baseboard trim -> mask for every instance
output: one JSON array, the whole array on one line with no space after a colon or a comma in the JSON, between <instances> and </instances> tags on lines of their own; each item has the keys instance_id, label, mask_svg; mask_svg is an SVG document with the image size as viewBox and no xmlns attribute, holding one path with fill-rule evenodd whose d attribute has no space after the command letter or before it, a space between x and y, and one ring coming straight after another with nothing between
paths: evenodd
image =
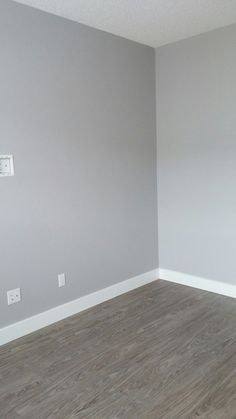
<instances>
[{"instance_id":1,"label":"baseboard trim","mask_svg":"<svg viewBox=\"0 0 236 419\"><path fill-rule=\"evenodd\" d=\"M161 268L159 270L159 279L165 280L176 283L207 291L234 298L236 298L236 286L232 284L226 283L221 282L196 276Z\"/></svg>"},{"instance_id":2,"label":"baseboard trim","mask_svg":"<svg viewBox=\"0 0 236 419\"><path fill-rule=\"evenodd\" d=\"M0 346L50 325L94 306L142 286L154 281L158 279L158 269L154 269L154 270L147 272L124 281L118 283L82 297L33 316L0 329Z\"/></svg>"}]
</instances>

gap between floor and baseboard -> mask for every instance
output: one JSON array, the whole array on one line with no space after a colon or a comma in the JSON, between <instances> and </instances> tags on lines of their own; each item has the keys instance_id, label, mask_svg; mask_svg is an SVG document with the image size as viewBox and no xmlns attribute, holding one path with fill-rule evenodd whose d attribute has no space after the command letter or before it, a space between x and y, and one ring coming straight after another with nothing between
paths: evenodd
<instances>
[{"instance_id":1,"label":"gap between floor and baseboard","mask_svg":"<svg viewBox=\"0 0 236 419\"><path fill-rule=\"evenodd\" d=\"M234 298L236 298L236 285L225 283L210 279L200 277L193 275L188 274L170 270L166 269L159 268L159 279L184 285L203 290Z\"/></svg>"},{"instance_id":2,"label":"gap between floor and baseboard","mask_svg":"<svg viewBox=\"0 0 236 419\"><path fill-rule=\"evenodd\" d=\"M36 331L80 312L84 310L106 301L154 281L158 279L158 268L126 280L84 296L77 299L35 315L0 329L0 346L21 337Z\"/></svg>"},{"instance_id":3,"label":"gap between floor and baseboard","mask_svg":"<svg viewBox=\"0 0 236 419\"><path fill-rule=\"evenodd\" d=\"M236 285L221 282L196 276L160 268L148 272L118 283L64 304L56 307L0 329L0 346L21 337L36 331L87 309L137 288L157 280L158 278L164 280L184 285L203 290L234 298L236 298Z\"/></svg>"}]
</instances>

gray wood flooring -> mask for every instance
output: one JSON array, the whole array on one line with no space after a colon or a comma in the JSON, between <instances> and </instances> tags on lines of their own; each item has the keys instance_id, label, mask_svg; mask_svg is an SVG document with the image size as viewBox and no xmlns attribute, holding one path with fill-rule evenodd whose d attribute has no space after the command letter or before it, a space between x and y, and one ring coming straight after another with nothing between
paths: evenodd
<instances>
[{"instance_id":1,"label":"gray wood flooring","mask_svg":"<svg viewBox=\"0 0 236 419\"><path fill-rule=\"evenodd\" d=\"M0 419L73 419L77 418L102 419L229 419L236 419L236 300L162 281L157 281L105 303L0 348Z\"/></svg>"}]
</instances>

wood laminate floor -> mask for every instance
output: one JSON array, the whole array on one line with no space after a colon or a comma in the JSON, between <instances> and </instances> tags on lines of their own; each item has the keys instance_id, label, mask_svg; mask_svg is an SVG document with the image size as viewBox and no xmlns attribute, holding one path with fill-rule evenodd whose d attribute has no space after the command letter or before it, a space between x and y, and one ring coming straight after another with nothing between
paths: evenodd
<instances>
[{"instance_id":1,"label":"wood laminate floor","mask_svg":"<svg viewBox=\"0 0 236 419\"><path fill-rule=\"evenodd\" d=\"M0 348L0 419L74 419L78 418L101 419L236 419L236 300L162 281L157 281L105 303Z\"/></svg>"}]
</instances>

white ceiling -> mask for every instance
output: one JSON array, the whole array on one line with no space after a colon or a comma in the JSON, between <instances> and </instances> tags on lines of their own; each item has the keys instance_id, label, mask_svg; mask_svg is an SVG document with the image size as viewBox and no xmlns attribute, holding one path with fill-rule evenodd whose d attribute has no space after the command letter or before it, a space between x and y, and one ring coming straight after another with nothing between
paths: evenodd
<instances>
[{"instance_id":1,"label":"white ceiling","mask_svg":"<svg viewBox=\"0 0 236 419\"><path fill-rule=\"evenodd\" d=\"M236 22L236 0L16 0L19 2L87 25L108 32L155 47L159 46L228 25L232 23Z\"/></svg>"}]
</instances>

